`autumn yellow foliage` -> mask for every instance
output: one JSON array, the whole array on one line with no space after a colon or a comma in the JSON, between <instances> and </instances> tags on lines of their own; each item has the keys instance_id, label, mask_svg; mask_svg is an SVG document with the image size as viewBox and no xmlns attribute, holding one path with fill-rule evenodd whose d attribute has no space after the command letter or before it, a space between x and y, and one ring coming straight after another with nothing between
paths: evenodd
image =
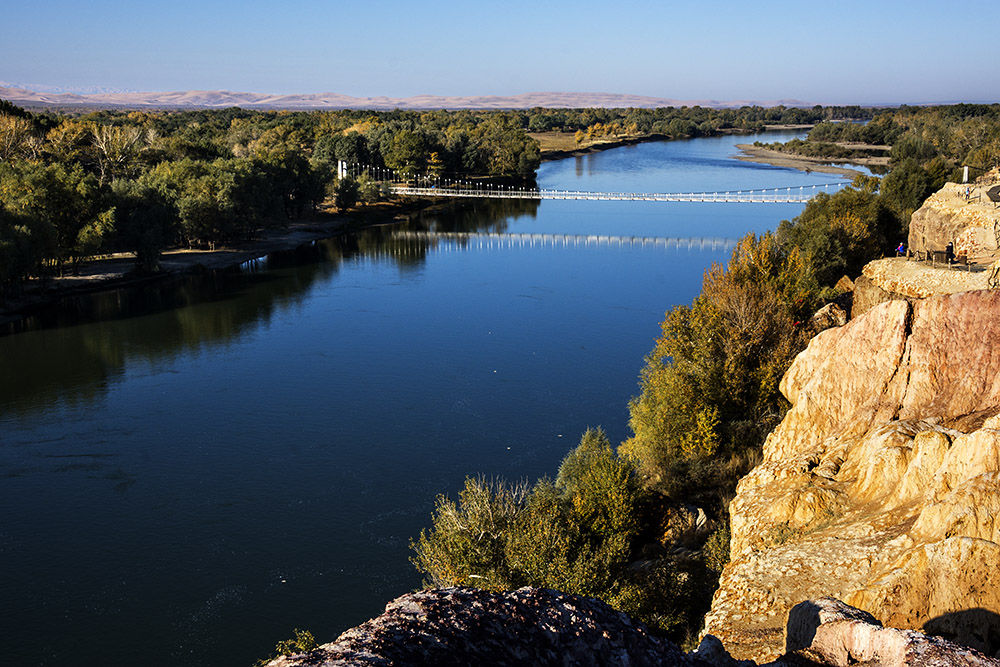
<instances>
[{"instance_id":1,"label":"autumn yellow foliage","mask_svg":"<svg viewBox=\"0 0 1000 667\"><path fill-rule=\"evenodd\" d=\"M709 460L719 453L739 451L744 446L756 445L781 416L787 405L777 388L780 378L809 335L803 323L817 303L819 290L808 263L797 248L782 248L770 233L760 237L748 235L738 245L727 268L716 264L705 276L702 292L691 306L671 309L661 326L662 331L640 374L641 393L630 402L630 424L634 435L621 445L621 453L633 460L648 483L655 487L674 481L666 479L677 469L675 464Z\"/></svg>"}]
</instances>

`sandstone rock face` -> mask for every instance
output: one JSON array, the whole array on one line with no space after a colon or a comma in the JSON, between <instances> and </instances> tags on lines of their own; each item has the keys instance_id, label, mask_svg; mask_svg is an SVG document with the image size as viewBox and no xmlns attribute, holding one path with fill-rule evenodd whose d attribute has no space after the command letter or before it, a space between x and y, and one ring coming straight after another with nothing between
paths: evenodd
<instances>
[{"instance_id":1,"label":"sandstone rock face","mask_svg":"<svg viewBox=\"0 0 1000 667\"><path fill-rule=\"evenodd\" d=\"M894 300L907 300L907 295L889 291L883 288L880 283L867 276L863 272L854 283L851 318L855 318L881 303Z\"/></svg>"},{"instance_id":2,"label":"sandstone rock face","mask_svg":"<svg viewBox=\"0 0 1000 667\"><path fill-rule=\"evenodd\" d=\"M389 603L384 614L342 634L336 641L306 653L275 659L268 667L324 667L356 665L384 666L395 665L696 665L703 663L687 657L675 644L649 635L646 628L597 600L540 589L523 588L510 593L494 593L465 587L424 591L403 596Z\"/></svg>"},{"instance_id":3,"label":"sandstone rock face","mask_svg":"<svg viewBox=\"0 0 1000 667\"><path fill-rule=\"evenodd\" d=\"M841 666L864 664L892 667L918 666L953 667L991 666L1000 665L1000 660L991 659L976 651L956 645L940 638L912 631L884 627L869 614L832 598L824 598L803 602L793 607L789 615L786 639L788 652L774 666L801 664Z\"/></svg>"},{"instance_id":4,"label":"sandstone rock face","mask_svg":"<svg viewBox=\"0 0 1000 667\"><path fill-rule=\"evenodd\" d=\"M939 191L930 196L913 215L910 222L908 243L911 250L944 250L948 242L954 243L956 254L966 254L970 257L979 256L997 251L1000 234L1000 212L985 196L985 192L993 182L994 178L987 178L984 183L970 187L972 196L968 201L965 197L966 185L948 183Z\"/></svg>"},{"instance_id":5,"label":"sandstone rock face","mask_svg":"<svg viewBox=\"0 0 1000 667\"><path fill-rule=\"evenodd\" d=\"M950 268L939 263L933 266L929 263L912 261L902 258L885 258L869 262L863 269L856 283L854 306L851 315L855 317L881 302L896 299L918 299L936 295L987 289L988 272L983 266L972 272L963 268Z\"/></svg>"},{"instance_id":6,"label":"sandstone rock face","mask_svg":"<svg viewBox=\"0 0 1000 667\"><path fill-rule=\"evenodd\" d=\"M886 624L936 633L993 654L1000 649L1000 416L1000 292L980 291L934 297L912 303L900 300L882 303L848 324L819 333L793 363L780 385L793 407L766 442L763 462L742 480L730 508L732 528L731 555L704 630L719 637L736 658L772 659L782 652L784 622L792 605L802 600L833 595L872 614Z\"/></svg>"}]
</instances>

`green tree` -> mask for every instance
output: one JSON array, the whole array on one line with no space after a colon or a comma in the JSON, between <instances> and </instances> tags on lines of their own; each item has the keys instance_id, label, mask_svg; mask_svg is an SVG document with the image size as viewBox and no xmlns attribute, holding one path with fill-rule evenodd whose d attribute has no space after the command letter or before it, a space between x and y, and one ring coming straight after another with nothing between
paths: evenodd
<instances>
[{"instance_id":1,"label":"green tree","mask_svg":"<svg viewBox=\"0 0 1000 667\"><path fill-rule=\"evenodd\" d=\"M65 260L77 258L84 250L79 244L81 230L94 223L102 211L102 192L95 178L85 173L80 165L47 164L23 162L0 163L0 202L11 214L34 220L33 227L39 232L33 237L50 239L51 243L45 249L44 254L55 259L60 268Z\"/></svg>"},{"instance_id":2,"label":"green tree","mask_svg":"<svg viewBox=\"0 0 1000 667\"><path fill-rule=\"evenodd\" d=\"M0 204L0 297L18 292L22 281L31 274L37 273L46 255L46 250L51 247L51 239L47 238L47 230L38 220L28 215L9 212Z\"/></svg>"},{"instance_id":3,"label":"green tree","mask_svg":"<svg viewBox=\"0 0 1000 667\"><path fill-rule=\"evenodd\" d=\"M928 162L926 168L913 158L907 158L895 166L890 173L883 178L880 191L882 200L895 214L900 221L909 221L912 214L930 194L942 187L945 181L947 170L941 158L936 158ZM900 237L904 230L901 224Z\"/></svg>"},{"instance_id":4,"label":"green tree","mask_svg":"<svg viewBox=\"0 0 1000 667\"><path fill-rule=\"evenodd\" d=\"M393 136L388 151L384 155L386 165L404 175L411 177L424 171L426 167L426 162L428 157L426 143L423 136L415 131L403 130Z\"/></svg>"},{"instance_id":5,"label":"green tree","mask_svg":"<svg viewBox=\"0 0 1000 667\"><path fill-rule=\"evenodd\" d=\"M821 193L809 201L803 211L793 222L782 221L776 236L784 244L794 245L806 254L820 284L832 285L843 275L857 275L867 262L882 255L905 237L905 225L879 194L880 181L872 177L858 176L851 186L831 195Z\"/></svg>"},{"instance_id":6,"label":"green tree","mask_svg":"<svg viewBox=\"0 0 1000 667\"><path fill-rule=\"evenodd\" d=\"M336 207L341 210L346 210L356 205L360 195L360 187L358 181L351 177L346 177L338 180L334 188L334 202Z\"/></svg>"},{"instance_id":7,"label":"green tree","mask_svg":"<svg viewBox=\"0 0 1000 667\"><path fill-rule=\"evenodd\" d=\"M135 253L136 263L136 271L140 273L152 273L159 270L159 260L161 251L173 239L177 216L177 211L167 202L163 196L146 182L122 180L113 183L114 224L120 246Z\"/></svg>"}]
</instances>

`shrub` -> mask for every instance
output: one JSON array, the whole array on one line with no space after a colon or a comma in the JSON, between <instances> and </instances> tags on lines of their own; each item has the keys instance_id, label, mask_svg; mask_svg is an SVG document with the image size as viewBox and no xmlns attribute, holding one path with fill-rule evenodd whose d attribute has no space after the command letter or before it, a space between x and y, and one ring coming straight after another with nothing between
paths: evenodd
<instances>
[{"instance_id":1,"label":"shrub","mask_svg":"<svg viewBox=\"0 0 1000 667\"><path fill-rule=\"evenodd\" d=\"M271 661L279 657L309 651L317 647L317 643L312 633L308 631L296 628L293 632L294 637L278 642L272 655L261 659L256 662L254 667L263 667Z\"/></svg>"},{"instance_id":2,"label":"shrub","mask_svg":"<svg viewBox=\"0 0 1000 667\"><path fill-rule=\"evenodd\" d=\"M520 487L469 478L457 502L439 496L431 531L425 531L411 544L415 552L413 562L433 586L469 585L498 591L527 585L545 587L599 598L645 620L662 617L664 629L671 625L664 620L677 616L656 606L656 601L671 605L671 596L644 592L643 583L648 576L632 568L643 523L641 513L643 499L631 462L618 456L602 430L588 429L578 446L565 457L555 483L544 478L527 493ZM670 574L671 587L677 585L677 578Z\"/></svg>"},{"instance_id":3,"label":"shrub","mask_svg":"<svg viewBox=\"0 0 1000 667\"><path fill-rule=\"evenodd\" d=\"M360 194L360 188L357 180L350 177L346 177L339 180L334 187L334 202L336 207L341 210L347 209L353 207L358 201Z\"/></svg>"},{"instance_id":4,"label":"shrub","mask_svg":"<svg viewBox=\"0 0 1000 667\"><path fill-rule=\"evenodd\" d=\"M469 477L466 481L457 503L444 495L438 496L431 531L422 531L419 537L411 546L416 553L412 561L419 570L428 576L428 584L435 587L450 586L471 586L492 590L504 590L511 587L512 579L505 552L505 548L511 528L524 508L526 492L522 486L512 486L501 482Z\"/></svg>"}]
</instances>

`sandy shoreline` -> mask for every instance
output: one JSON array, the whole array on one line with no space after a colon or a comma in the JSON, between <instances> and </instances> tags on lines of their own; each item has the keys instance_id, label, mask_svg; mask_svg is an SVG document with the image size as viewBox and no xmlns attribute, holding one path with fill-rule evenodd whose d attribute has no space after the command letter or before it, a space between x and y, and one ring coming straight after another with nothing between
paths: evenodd
<instances>
[{"instance_id":1,"label":"sandy shoreline","mask_svg":"<svg viewBox=\"0 0 1000 667\"><path fill-rule=\"evenodd\" d=\"M653 134L595 143L582 148L571 150L561 150L555 149L542 152L540 156L541 161L545 162L574 157L582 156L616 148L650 142L669 140L666 135Z\"/></svg>"},{"instance_id":2,"label":"sandy shoreline","mask_svg":"<svg viewBox=\"0 0 1000 667\"><path fill-rule=\"evenodd\" d=\"M542 162L546 162L571 157L578 157L616 148L650 142L675 140L666 135L660 134L651 134L593 143L585 147L570 150L560 149L543 150L540 157ZM816 126L812 124L776 124L765 126L765 131L808 130ZM753 134L753 132L734 128L719 130L720 134Z\"/></svg>"},{"instance_id":3,"label":"sandy shoreline","mask_svg":"<svg viewBox=\"0 0 1000 667\"><path fill-rule=\"evenodd\" d=\"M842 175L858 175L864 172L846 167L835 166L828 163L833 162L863 166L881 166L886 163L883 158L827 159L796 155L748 144L737 144L736 148L740 149L743 153L733 157L739 160L766 164L775 166Z\"/></svg>"}]
</instances>

